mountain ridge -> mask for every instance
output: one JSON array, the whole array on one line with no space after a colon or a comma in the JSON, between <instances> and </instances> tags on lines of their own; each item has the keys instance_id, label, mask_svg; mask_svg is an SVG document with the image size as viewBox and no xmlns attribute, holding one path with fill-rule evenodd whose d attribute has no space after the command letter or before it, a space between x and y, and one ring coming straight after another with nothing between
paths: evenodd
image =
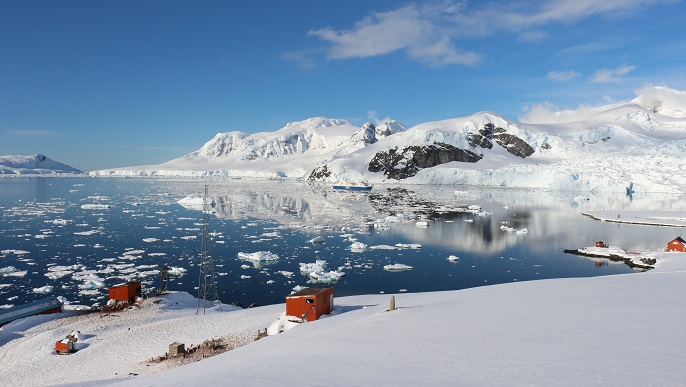
<instances>
[{"instance_id":1,"label":"mountain ridge","mask_svg":"<svg viewBox=\"0 0 686 387\"><path fill-rule=\"evenodd\" d=\"M317 117L288 124L275 132L248 134L237 132L219 133L197 151L156 166L133 167L90 172L95 175L156 176L220 176L305 179L312 182L332 182L340 179L369 181L373 183L452 184L622 192L632 183L636 192L686 192L686 171L671 166L669 177L659 170L669 163L680 165L686 132L686 93L664 88L654 88L625 104L612 104L590 111L583 119L571 122L530 123L518 122L489 111L483 111L469 116L422 123L409 128L393 120L377 125L365 123L361 128L346 120ZM657 154L664 158L664 163L653 160ZM641 161L642 156L651 162Z\"/></svg>"}]
</instances>

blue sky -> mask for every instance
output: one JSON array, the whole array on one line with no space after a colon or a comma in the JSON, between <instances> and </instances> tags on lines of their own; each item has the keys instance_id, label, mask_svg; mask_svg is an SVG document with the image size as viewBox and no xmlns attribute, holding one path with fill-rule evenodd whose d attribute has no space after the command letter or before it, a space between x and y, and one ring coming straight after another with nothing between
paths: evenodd
<instances>
[{"instance_id":1,"label":"blue sky","mask_svg":"<svg viewBox=\"0 0 686 387\"><path fill-rule=\"evenodd\" d=\"M161 163L196 150L219 132L240 131L249 133L278 130L287 123L317 116L347 119L357 124L391 117L409 127L424 122L460 117L489 109L512 119L527 119L533 108L566 109L632 99L640 88L655 84L686 91L686 4L676 0L445 1L417 2L357 0L343 1L58 1L0 0L0 155L40 153L83 170Z\"/></svg>"}]
</instances>

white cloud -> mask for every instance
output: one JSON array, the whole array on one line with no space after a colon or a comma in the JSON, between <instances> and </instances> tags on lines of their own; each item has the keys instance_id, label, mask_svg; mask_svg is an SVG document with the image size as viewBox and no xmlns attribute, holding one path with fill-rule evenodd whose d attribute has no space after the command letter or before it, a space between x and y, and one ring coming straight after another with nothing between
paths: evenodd
<instances>
[{"instance_id":1,"label":"white cloud","mask_svg":"<svg viewBox=\"0 0 686 387\"><path fill-rule=\"evenodd\" d=\"M592 75L591 80L594 83L617 83L622 81L621 76L625 75L630 72L636 69L636 66L624 66L614 69L610 69L604 68L597 71Z\"/></svg>"},{"instance_id":2,"label":"white cloud","mask_svg":"<svg viewBox=\"0 0 686 387\"><path fill-rule=\"evenodd\" d=\"M578 77L582 75L578 72L571 70L568 71L552 71L548 72L547 77L549 79L557 81L564 82L569 81Z\"/></svg>"},{"instance_id":3,"label":"white cloud","mask_svg":"<svg viewBox=\"0 0 686 387\"><path fill-rule=\"evenodd\" d=\"M598 105L580 105L573 109L566 109L562 110L553 104L548 102L538 104L530 105L524 107L524 115L519 117L519 121L525 123L538 124L569 123L579 121L587 118L625 103L625 102L612 102L608 104Z\"/></svg>"},{"instance_id":4,"label":"white cloud","mask_svg":"<svg viewBox=\"0 0 686 387\"><path fill-rule=\"evenodd\" d=\"M387 117L382 119L378 119L377 112L373 110L369 110L367 114L367 120L369 121L373 121L374 124L378 126L379 125L385 122L391 121L393 119L389 117Z\"/></svg>"},{"instance_id":5,"label":"white cloud","mask_svg":"<svg viewBox=\"0 0 686 387\"><path fill-rule=\"evenodd\" d=\"M441 19L455 11L453 7L438 8L434 7L417 7L413 5L395 10L374 14L355 24L351 30L343 31L335 31L330 28L309 31L309 35L317 37L332 44L327 53L327 59L340 59L363 58L389 54L403 49L410 59L434 66L439 66L449 64L458 64L471 65L477 63L480 59L478 54L462 50L454 46L451 37L446 35L446 31L436 27L441 23Z\"/></svg>"},{"instance_id":6,"label":"white cloud","mask_svg":"<svg viewBox=\"0 0 686 387\"><path fill-rule=\"evenodd\" d=\"M437 4L410 5L388 11L371 13L348 29L337 30L328 28L310 30L307 34L330 44L326 52L326 58L333 60L341 60L373 57L403 51L409 59L435 66L455 64L474 65L482 60L481 54L458 48L457 40L472 36L486 36L504 32L519 34L519 41L536 42L548 37L549 32L543 31L543 27L564 24L568 25L593 16L621 17L659 3L672 3L676 0L556 0L544 2L521 2L495 1L469 6L467 2L457 2L448 0Z\"/></svg>"}]
</instances>

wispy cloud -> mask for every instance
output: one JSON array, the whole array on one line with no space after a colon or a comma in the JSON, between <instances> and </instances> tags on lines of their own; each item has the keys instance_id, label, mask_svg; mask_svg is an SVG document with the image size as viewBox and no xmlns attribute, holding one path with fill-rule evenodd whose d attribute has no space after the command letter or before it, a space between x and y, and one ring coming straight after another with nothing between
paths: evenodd
<instances>
[{"instance_id":1,"label":"wispy cloud","mask_svg":"<svg viewBox=\"0 0 686 387\"><path fill-rule=\"evenodd\" d=\"M386 12L375 13L356 23L351 30L338 31L328 28L309 31L309 35L331 43L326 55L328 59L340 59L363 58L389 54L403 49L409 59L437 66L451 64L473 65L480 60L480 56L473 52L466 51L456 47L448 31L440 28L456 10L457 5L448 4L441 7L412 5Z\"/></svg>"},{"instance_id":2,"label":"wispy cloud","mask_svg":"<svg viewBox=\"0 0 686 387\"><path fill-rule=\"evenodd\" d=\"M192 150L192 148L186 147L172 147L150 146L145 146L123 145L118 145L117 148L136 151L185 151Z\"/></svg>"},{"instance_id":3,"label":"wispy cloud","mask_svg":"<svg viewBox=\"0 0 686 387\"><path fill-rule=\"evenodd\" d=\"M547 78L553 80L563 82L569 81L578 77L581 76L581 73L571 70L567 71L551 71L547 73Z\"/></svg>"},{"instance_id":4,"label":"wispy cloud","mask_svg":"<svg viewBox=\"0 0 686 387\"><path fill-rule=\"evenodd\" d=\"M16 131L11 131L7 133L18 136L56 136L61 134L59 133L54 131L48 130L20 130Z\"/></svg>"},{"instance_id":5,"label":"wispy cloud","mask_svg":"<svg viewBox=\"0 0 686 387\"><path fill-rule=\"evenodd\" d=\"M604 68L597 71L593 74L591 78L591 82L596 83L618 83L622 81L622 76L636 69L636 66L622 66L615 69L610 69Z\"/></svg>"},{"instance_id":6,"label":"wispy cloud","mask_svg":"<svg viewBox=\"0 0 686 387\"><path fill-rule=\"evenodd\" d=\"M310 30L307 34L329 43L325 56L331 60L341 60L379 56L403 51L408 59L435 66L454 65L474 65L483 60L483 54L460 48L459 40L475 36L487 36L505 32L517 34L520 41L534 42L546 39L550 35L544 28L561 24L571 25L589 17L598 16L617 18L632 14L647 7L661 3L673 3L678 0L556 0L544 2L520 2L494 1L470 7L468 3L448 0L437 4L411 4L394 10L371 13L347 29L326 28Z\"/></svg>"}]
</instances>

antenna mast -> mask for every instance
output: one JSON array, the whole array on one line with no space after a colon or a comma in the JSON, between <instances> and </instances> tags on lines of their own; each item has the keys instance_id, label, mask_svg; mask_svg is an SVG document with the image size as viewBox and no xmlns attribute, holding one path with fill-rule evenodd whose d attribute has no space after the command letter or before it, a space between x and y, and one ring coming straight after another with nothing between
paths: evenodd
<instances>
[{"instance_id":1,"label":"antenna mast","mask_svg":"<svg viewBox=\"0 0 686 387\"><path fill-rule=\"evenodd\" d=\"M203 200L203 219L202 244L200 268L198 292L198 303L196 311L196 316L202 310L204 315L206 312L206 308L214 308L216 300L219 311L221 309L221 304L218 294L216 285L215 268L214 260L211 253L210 223L209 225L211 215L212 201L209 195L209 186L206 183Z\"/></svg>"}]
</instances>

